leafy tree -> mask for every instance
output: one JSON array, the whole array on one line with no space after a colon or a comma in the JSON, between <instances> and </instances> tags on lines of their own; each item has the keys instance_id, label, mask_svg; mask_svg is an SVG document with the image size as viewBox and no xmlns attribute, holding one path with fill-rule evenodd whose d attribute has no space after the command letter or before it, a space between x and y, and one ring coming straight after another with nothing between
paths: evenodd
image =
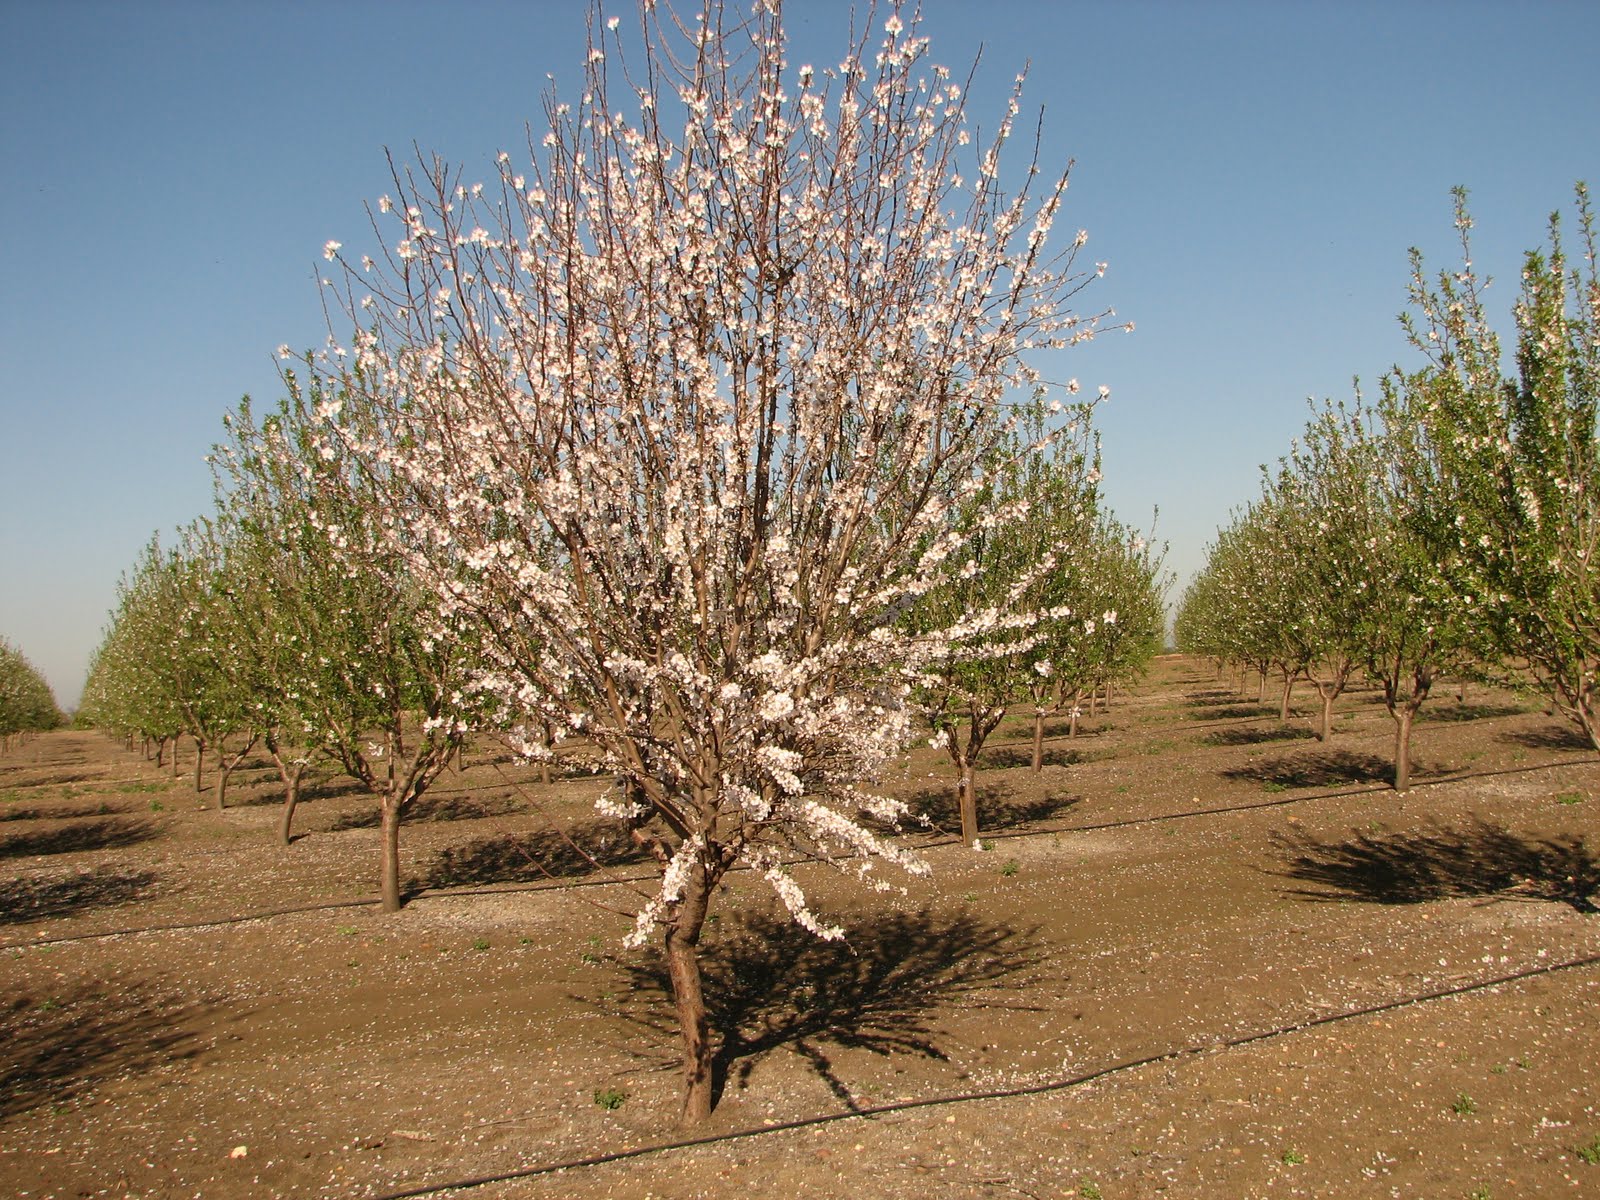
<instances>
[{"instance_id":1,"label":"leafy tree","mask_svg":"<svg viewBox=\"0 0 1600 1200\"><path fill-rule=\"evenodd\" d=\"M934 734L934 744L945 747L957 772L956 793L963 842L975 846L979 832L976 786L977 758L1012 703L1050 678L1052 654L1058 656L1083 634L1068 604L1074 579L1084 574L1073 560L1096 549L1090 543L1096 500L1089 447L1089 410L1085 407L1056 438L1045 433L1046 409L1035 406L1016 430L997 447L986 485L972 495L955 519L961 546L944 560L944 575L911 612L910 625L915 630L934 633L966 624L982 624L987 632L952 643L955 652L932 665L918 694ZM1035 715L1036 745L1044 717ZM1035 692L1035 713L1043 712Z\"/></svg>"},{"instance_id":2,"label":"leafy tree","mask_svg":"<svg viewBox=\"0 0 1600 1200\"><path fill-rule=\"evenodd\" d=\"M47 683L20 650L4 638L0 638L0 749L10 750L27 735L56 728L62 723L63 718Z\"/></svg>"},{"instance_id":3,"label":"leafy tree","mask_svg":"<svg viewBox=\"0 0 1600 1200\"><path fill-rule=\"evenodd\" d=\"M1593 217L1586 186L1575 189L1582 261L1571 261L1564 246L1559 212L1550 218L1548 248L1526 254L1516 310L1516 379L1504 378L1500 343L1490 324L1470 252L1471 221L1463 189L1456 192L1456 226L1461 238L1462 264L1429 283L1420 254L1413 250L1408 334L1429 361L1426 369L1394 375L1391 386L1418 412L1441 507L1447 513L1456 593L1478 634L1478 650L1512 683L1531 675L1549 691L1557 708L1600 749L1596 688L1600 685L1600 590L1593 564L1600 547L1600 453L1595 412L1600 398L1600 291Z\"/></svg>"},{"instance_id":4,"label":"leafy tree","mask_svg":"<svg viewBox=\"0 0 1600 1200\"><path fill-rule=\"evenodd\" d=\"M215 451L219 511L252 584L236 609L249 644L258 718L286 786L280 839L288 843L304 765L313 753L326 754L378 799L380 806L379 896L386 912L400 908L399 838L402 820L447 766L478 713L468 682L475 646L460 622L438 617L414 577L405 556L414 547L390 521L381 481L317 437L324 420L355 441L362 410L323 394L315 379L308 395L289 372L288 398L258 424L247 399L226 422L231 439Z\"/></svg>"},{"instance_id":5,"label":"leafy tree","mask_svg":"<svg viewBox=\"0 0 1600 1200\"><path fill-rule=\"evenodd\" d=\"M444 623L471 621L483 632L488 663L477 679L531 760L562 752L624 781L602 807L627 819L660 866L661 887L638 912L630 946L660 930L683 1040L686 1123L709 1114L713 1047L696 948L719 881L740 862L762 873L797 921L826 938L843 934L814 915L785 857L795 851L862 876L878 858L923 870L912 856L856 819L862 810L895 821L905 808L870 791L914 731L913 688L927 666L981 645L995 621L977 616L941 630L906 631L901 620L971 536L955 516L983 489L1009 422L1002 398L1040 384L1027 353L1091 336L1097 319L1071 314L1065 302L1094 272L1046 246L1067 182L1026 173L1011 199L999 187L1000 154L1014 127L1016 98L989 139L974 141L959 83L927 60L927 40L893 14L877 46L861 40L833 67L790 66L776 4L739 21L711 2L691 22L642 6L643 58L630 62L616 20L597 23L579 98L548 100L549 125L524 172L503 155L498 179L481 188L436 161L401 171L374 217L388 244L371 264L348 262L338 289L356 333L318 357L329 378L327 444L349 449L388 493L369 502Z\"/></svg>"}]
</instances>

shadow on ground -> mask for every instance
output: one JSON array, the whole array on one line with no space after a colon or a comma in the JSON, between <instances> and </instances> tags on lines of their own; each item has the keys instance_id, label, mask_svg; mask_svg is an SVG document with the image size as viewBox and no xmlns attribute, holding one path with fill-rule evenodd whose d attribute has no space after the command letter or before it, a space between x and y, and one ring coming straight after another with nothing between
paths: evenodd
<instances>
[{"instance_id":1,"label":"shadow on ground","mask_svg":"<svg viewBox=\"0 0 1600 1200\"><path fill-rule=\"evenodd\" d=\"M65 876L33 877L0 881L0 926L73 916L90 909L113 906L144 898L154 890L159 876L151 872L102 867L93 871Z\"/></svg>"},{"instance_id":2,"label":"shadow on ground","mask_svg":"<svg viewBox=\"0 0 1600 1200\"><path fill-rule=\"evenodd\" d=\"M980 770L1031 767L1033 759L1032 741L1026 743L997 745L984 749L979 757ZM1043 766L1072 766L1095 760L1096 755L1088 751L1056 745L1045 744L1042 748L1041 760Z\"/></svg>"},{"instance_id":3,"label":"shadow on ground","mask_svg":"<svg viewBox=\"0 0 1600 1200\"><path fill-rule=\"evenodd\" d=\"M422 880L425 887L437 888L577 877L599 869L635 864L646 857L616 821L588 821L563 831L548 829L483 837L441 851Z\"/></svg>"},{"instance_id":4,"label":"shadow on ground","mask_svg":"<svg viewBox=\"0 0 1600 1200\"><path fill-rule=\"evenodd\" d=\"M702 949L702 966L711 1027L724 1033L715 1064L717 1096L731 1084L742 1089L759 1060L780 1048L801 1055L846 1107L858 1107L857 1100L829 1057L832 1050L865 1050L879 1055L908 1054L944 1061L935 1036L935 1010L958 1003L993 1010L995 1020L1017 1019L1009 1015L1037 1011L1023 1001L1047 955L1034 930L1021 931L964 913L953 917L926 910L877 920L868 927L849 931L847 941L823 941L784 916L747 916L722 939ZM657 956L646 962L620 962L635 992L624 1016L665 1046L677 1043L677 1024L663 960Z\"/></svg>"},{"instance_id":5,"label":"shadow on ground","mask_svg":"<svg viewBox=\"0 0 1600 1200\"><path fill-rule=\"evenodd\" d=\"M523 805L511 794L486 794L481 792L457 791L458 792L425 793L405 812L404 821L409 824L429 822L445 822L499 817L523 811ZM334 818L329 827L330 832L379 827L382 810L374 806L340 814Z\"/></svg>"},{"instance_id":6,"label":"shadow on ground","mask_svg":"<svg viewBox=\"0 0 1600 1200\"><path fill-rule=\"evenodd\" d=\"M44 985L28 994L7 996L0 1006L0 1120L29 1110L45 1102L63 1106L104 1080L192 1057L199 1051L195 1038L183 1027L202 1007L184 999L158 995L146 985L98 981L66 994L49 992Z\"/></svg>"},{"instance_id":7,"label":"shadow on ground","mask_svg":"<svg viewBox=\"0 0 1600 1200\"><path fill-rule=\"evenodd\" d=\"M11 806L0 808L0 822L31 820L64 820L131 812L139 805L133 802L112 803L103 801L87 804L61 804L38 808L26 808Z\"/></svg>"},{"instance_id":8,"label":"shadow on ground","mask_svg":"<svg viewBox=\"0 0 1600 1200\"><path fill-rule=\"evenodd\" d=\"M1289 889L1291 894L1314 901L1357 901L1387 904L1410 904L1454 897L1517 896L1564 903L1583 913L1597 913L1594 897L1600 889L1600 862L1581 837L1566 835L1551 837L1519 833L1477 818L1463 829L1435 823L1419 831L1353 833L1347 841L1322 841L1308 835L1275 834L1274 842L1287 864L1273 873L1306 885Z\"/></svg>"},{"instance_id":9,"label":"shadow on ground","mask_svg":"<svg viewBox=\"0 0 1600 1200\"><path fill-rule=\"evenodd\" d=\"M14 834L0 839L0 858L8 858L68 853L121 848L151 840L159 834L159 826L153 820L122 817L114 817L101 820L78 823L51 829Z\"/></svg>"},{"instance_id":10,"label":"shadow on ground","mask_svg":"<svg viewBox=\"0 0 1600 1200\"><path fill-rule=\"evenodd\" d=\"M1224 778L1258 783L1282 790L1360 783L1387 782L1393 778L1393 765L1388 759L1344 750L1317 750L1238 766L1221 772ZM1413 767L1413 778L1430 773L1419 764Z\"/></svg>"},{"instance_id":11,"label":"shadow on ground","mask_svg":"<svg viewBox=\"0 0 1600 1200\"><path fill-rule=\"evenodd\" d=\"M1002 785L986 785L980 771L977 790L977 814L980 828L987 832L1009 829L1051 819L1067 812L1082 802L1082 797L1074 795L1025 795ZM903 829L912 830L925 823L927 828L941 833L957 833L961 827L959 808L953 786L926 788L904 798L910 809L911 816L901 824Z\"/></svg>"},{"instance_id":12,"label":"shadow on ground","mask_svg":"<svg viewBox=\"0 0 1600 1200\"><path fill-rule=\"evenodd\" d=\"M1275 725L1267 728L1232 728L1215 730L1197 739L1197 743L1204 746L1225 747L1239 747L1266 743L1312 739L1316 735L1307 727L1295 725Z\"/></svg>"},{"instance_id":13,"label":"shadow on ground","mask_svg":"<svg viewBox=\"0 0 1600 1200\"><path fill-rule=\"evenodd\" d=\"M1567 751L1585 751L1593 753L1594 749L1590 742L1578 729L1563 725L1551 725L1539 729L1505 732L1498 735L1498 740L1532 749Z\"/></svg>"},{"instance_id":14,"label":"shadow on ground","mask_svg":"<svg viewBox=\"0 0 1600 1200\"><path fill-rule=\"evenodd\" d=\"M1418 723L1462 723L1521 715L1528 711L1526 707L1513 704L1473 703L1446 703L1441 705L1425 706L1419 710L1417 717Z\"/></svg>"}]
</instances>

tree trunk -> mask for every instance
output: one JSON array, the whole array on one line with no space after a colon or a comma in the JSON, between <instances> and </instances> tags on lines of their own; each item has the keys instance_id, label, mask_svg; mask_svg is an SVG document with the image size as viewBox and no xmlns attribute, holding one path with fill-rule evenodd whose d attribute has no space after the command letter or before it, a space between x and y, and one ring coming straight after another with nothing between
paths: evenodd
<instances>
[{"instance_id":1,"label":"tree trunk","mask_svg":"<svg viewBox=\"0 0 1600 1200\"><path fill-rule=\"evenodd\" d=\"M1393 787L1396 792L1404 792L1408 790L1411 765L1409 747L1412 724L1415 712L1415 708L1403 707L1395 710L1396 731Z\"/></svg>"},{"instance_id":2,"label":"tree trunk","mask_svg":"<svg viewBox=\"0 0 1600 1200\"><path fill-rule=\"evenodd\" d=\"M1081 705L1082 693L1079 689L1074 694L1069 722L1069 738L1075 738L1078 733L1078 725L1081 712Z\"/></svg>"},{"instance_id":3,"label":"tree trunk","mask_svg":"<svg viewBox=\"0 0 1600 1200\"><path fill-rule=\"evenodd\" d=\"M712 890L704 864L692 868L683 896L665 934L665 953L682 1042L684 1094L679 1125L686 1128L704 1121L711 1114L714 1091L714 1060L698 955L698 945Z\"/></svg>"},{"instance_id":4,"label":"tree trunk","mask_svg":"<svg viewBox=\"0 0 1600 1200\"><path fill-rule=\"evenodd\" d=\"M161 737L156 740L156 745L155 762L158 770L165 766L165 754L168 739L165 737Z\"/></svg>"},{"instance_id":5,"label":"tree trunk","mask_svg":"<svg viewBox=\"0 0 1600 1200\"><path fill-rule=\"evenodd\" d=\"M179 735L173 735L171 743L171 760L172 776L175 782L179 776L179 754L178 750L179 742Z\"/></svg>"},{"instance_id":6,"label":"tree trunk","mask_svg":"<svg viewBox=\"0 0 1600 1200\"><path fill-rule=\"evenodd\" d=\"M1280 723L1287 724L1290 718L1290 708L1295 677L1286 672L1285 675L1280 707Z\"/></svg>"},{"instance_id":7,"label":"tree trunk","mask_svg":"<svg viewBox=\"0 0 1600 1200\"><path fill-rule=\"evenodd\" d=\"M196 754L194 778L194 789L198 793L203 791L202 778L204 755L206 743L200 739L196 738Z\"/></svg>"},{"instance_id":8,"label":"tree trunk","mask_svg":"<svg viewBox=\"0 0 1600 1200\"><path fill-rule=\"evenodd\" d=\"M1033 728L1033 741L1032 770L1036 775L1042 771L1043 736L1045 709L1036 707L1034 715Z\"/></svg>"},{"instance_id":9,"label":"tree trunk","mask_svg":"<svg viewBox=\"0 0 1600 1200\"><path fill-rule=\"evenodd\" d=\"M226 754L226 736L217 743L216 758L217 775L216 800L216 807L220 812L225 806L225 799L228 780L231 773Z\"/></svg>"},{"instance_id":10,"label":"tree trunk","mask_svg":"<svg viewBox=\"0 0 1600 1200\"><path fill-rule=\"evenodd\" d=\"M292 824L299 799L300 782L304 767L299 766L285 776L285 797L279 824L279 839L282 845L287 846L292 843Z\"/></svg>"},{"instance_id":11,"label":"tree trunk","mask_svg":"<svg viewBox=\"0 0 1600 1200\"><path fill-rule=\"evenodd\" d=\"M1332 685L1318 682L1317 688L1321 703L1321 708L1318 735L1318 740L1326 743L1331 737L1332 708L1337 694Z\"/></svg>"},{"instance_id":12,"label":"tree trunk","mask_svg":"<svg viewBox=\"0 0 1600 1200\"><path fill-rule=\"evenodd\" d=\"M382 912L389 913L398 912L402 906L399 885L399 858L400 808L399 798L392 793L383 795L381 807L380 850L380 896Z\"/></svg>"},{"instance_id":13,"label":"tree trunk","mask_svg":"<svg viewBox=\"0 0 1600 1200\"><path fill-rule=\"evenodd\" d=\"M1259 672L1258 681L1258 690L1256 699L1258 703L1264 702L1268 672L1264 669Z\"/></svg>"},{"instance_id":14,"label":"tree trunk","mask_svg":"<svg viewBox=\"0 0 1600 1200\"><path fill-rule=\"evenodd\" d=\"M960 775L957 785L957 796L962 832L963 842L970 847L979 841L979 832L975 793L975 762L970 758L960 765Z\"/></svg>"}]
</instances>

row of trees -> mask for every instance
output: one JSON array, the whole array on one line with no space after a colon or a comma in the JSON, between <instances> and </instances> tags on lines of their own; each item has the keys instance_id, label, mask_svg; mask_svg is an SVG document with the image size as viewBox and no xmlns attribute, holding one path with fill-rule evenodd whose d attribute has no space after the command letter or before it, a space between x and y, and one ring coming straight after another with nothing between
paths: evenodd
<instances>
[{"instance_id":1,"label":"row of trees","mask_svg":"<svg viewBox=\"0 0 1600 1200\"><path fill-rule=\"evenodd\" d=\"M111 725L238 747L258 732L285 764L326 753L382 799L385 906L396 907L398 822L469 729L496 730L528 761L598 772L618 782L600 803L658 863L660 886L637 913L630 945L660 934L684 1041L685 1121L710 1112L712 1050L697 947L720 881L738 865L761 873L797 922L828 939L844 933L812 911L791 864L830 864L881 891L877 861L921 873L923 863L885 830L913 814L874 785L925 727L958 748L964 833L977 833L971 761L1005 704L1031 697L1037 720L1135 670L1160 645L1160 555L1103 511L1087 410L1070 407L1078 385L1045 385L1031 357L1094 336L1108 314L1078 315L1068 304L1103 268L1077 265L1086 234L1047 250L1068 181L1027 166L1012 197L1000 189L1000 157L1019 108L1016 95L986 140L968 125L963 87L927 58L927 40L896 15L825 70L790 66L776 3L737 20L710 2L692 23L641 5L642 61L630 63L618 21L595 22L580 100L549 99L548 129L521 170L505 154L487 187L434 160L392 171L394 192L376 205L373 254L350 260L330 241L329 307L348 322L286 376L289 399L265 421L241 407L217 456L219 511L166 551L153 545L127 581L96 666L90 701ZM191 638L209 677L192 679L163 636Z\"/></svg>"},{"instance_id":2,"label":"row of trees","mask_svg":"<svg viewBox=\"0 0 1600 1200\"><path fill-rule=\"evenodd\" d=\"M1409 783L1411 722L1441 675L1466 671L1518 687L1535 683L1599 750L1595 691L1600 664L1600 588L1592 564L1600 528L1600 447L1596 438L1600 305L1593 222L1587 190L1576 190L1582 261L1571 263L1564 251L1559 214L1551 218L1549 246L1526 255L1516 309L1516 374L1508 378L1471 261L1465 194L1456 193L1463 264L1431 281L1414 251L1406 332L1427 363L1385 377L1379 400L1320 405L1291 453L1264 477L1262 493L1222 531L1180 604L1175 630L1180 648L1266 675L1275 669L1283 682L1283 714L1295 679L1312 679L1323 703L1318 736L1328 737L1331 703L1358 671L1380 686L1396 728L1394 785L1403 791Z\"/></svg>"},{"instance_id":3,"label":"row of trees","mask_svg":"<svg viewBox=\"0 0 1600 1200\"><path fill-rule=\"evenodd\" d=\"M60 725L63 719L48 684L21 651L4 638L0 638L0 750L9 751L28 734L52 729Z\"/></svg>"}]
</instances>

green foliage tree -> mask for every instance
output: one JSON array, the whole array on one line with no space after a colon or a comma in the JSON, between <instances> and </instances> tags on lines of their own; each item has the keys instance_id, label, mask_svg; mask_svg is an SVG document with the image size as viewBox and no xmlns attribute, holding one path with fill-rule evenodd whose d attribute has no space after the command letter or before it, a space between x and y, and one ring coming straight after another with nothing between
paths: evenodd
<instances>
[{"instance_id":1,"label":"green foliage tree","mask_svg":"<svg viewBox=\"0 0 1600 1200\"><path fill-rule=\"evenodd\" d=\"M401 823L457 752L478 711L468 682L476 661L466 615L442 618L414 581L407 562L408 545L393 519L394 492L320 434L333 421L350 441L360 440L363 410L322 392L315 380L308 393L289 372L287 399L258 423L247 400L226 420L229 440L215 449L219 515L251 582L237 609L248 644L257 715L286 786L280 838L288 842L304 764L313 753L324 753L380 801L380 898L386 912L401 907L399 844Z\"/></svg>"},{"instance_id":2,"label":"green foliage tree","mask_svg":"<svg viewBox=\"0 0 1600 1200\"><path fill-rule=\"evenodd\" d=\"M4 638L0 638L0 750L11 750L29 735L58 727L64 721L49 686L21 651Z\"/></svg>"},{"instance_id":3,"label":"green foliage tree","mask_svg":"<svg viewBox=\"0 0 1600 1200\"><path fill-rule=\"evenodd\" d=\"M1461 264L1429 281L1419 252L1412 252L1411 302L1405 325L1412 342L1429 360L1422 370L1395 374L1390 386L1419 415L1431 477L1451 542L1454 590L1476 633L1478 651L1508 683L1532 677L1549 692L1557 708L1600 750L1596 689L1600 684L1600 582L1593 563L1600 548L1600 449L1595 422L1600 393L1600 292L1594 223L1587 187L1575 188L1581 260L1573 261L1565 249L1559 212L1550 217L1548 247L1526 254L1516 309L1516 376L1505 377L1500 342L1490 323L1470 250L1471 221L1464 189L1455 192L1455 218L1462 251Z\"/></svg>"}]
</instances>

